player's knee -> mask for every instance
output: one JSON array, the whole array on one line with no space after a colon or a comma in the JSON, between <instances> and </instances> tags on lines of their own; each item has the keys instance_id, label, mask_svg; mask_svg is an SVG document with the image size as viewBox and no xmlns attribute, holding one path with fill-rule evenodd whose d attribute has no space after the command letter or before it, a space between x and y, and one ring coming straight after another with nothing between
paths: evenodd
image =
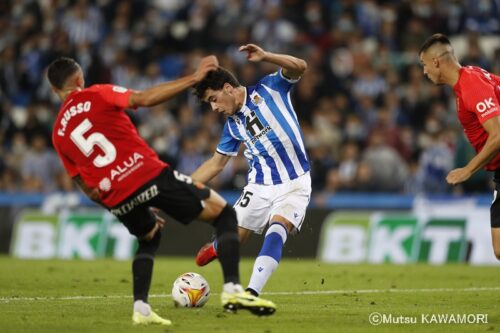
<instances>
[{"instance_id":1,"label":"player's knee","mask_svg":"<svg viewBox=\"0 0 500 333\"><path fill-rule=\"evenodd\" d=\"M270 225L266 233L266 237L270 236L271 237L275 240L276 244L278 244L281 246L286 242L288 234L288 231L286 227L281 223L275 222Z\"/></svg>"},{"instance_id":2,"label":"player's knee","mask_svg":"<svg viewBox=\"0 0 500 333\"><path fill-rule=\"evenodd\" d=\"M497 259L500 260L500 232L499 234L500 228L496 227L494 228L492 228L492 242L494 253Z\"/></svg>"},{"instance_id":3,"label":"player's knee","mask_svg":"<svg viewBox=\"0 0 500 333\"><path fill-rule=\"evenodd\" d=\"M216 220L223 210L228 203L216 192L210 189L210 196L204 200L204 208L198 217L199 219L212 222Z\"/></svg>"},{"instance_id":4,"label":"player's knee","mask_svg":"<svg viewBox=\"0 0 500 333\"><path fill-rule=\"evenodd\" d=\"M156 226L144 235L140 236L137 236L139 242L140 241L151 241L155 235L156 233Z\"/></svg>"},{"instance_id":5,"label":"player's knee","mask_svg":"<svg viewBox=\"0 0 500 333\"><path fill-rule=\"evenodd\" d=\"M284 228L287 232L288 234L292 234L294 232L295 226L289 221L285 218L280 216L274 215L270 222L270 225L274 224L278 224Z\"/></svg>"},{"instance_id":6,"label":"player's knee","mask_svg":"<svg viewBox=\"0 0 500 333\"><path fill-rule=\"evenodd\" d=\"M227 204L222 210L218 217L214 220L214 224L216 231L217 237L225 233L237 233L237 216L234 208Z\"/></svg>"},{"instance_id":7,"label":"player's knee","mask_svg":"<svg viewBox=\"0 0 500 333\"><path fill-rule=\"evenodd\" d=\"M494 236L493 239L493 249L495 257L499 260L500 260L500 242L497 237Z\"/></svg>"},{"instance_id":8,"label":"player's knee","mask_svg":"<svg viewBox=\"0 0 500 333\"><path fill-rule=\"evenodd\" d=\"M251 231L247 229L240 227L238 229L238 233L239 239L241 244L245 244L249 239L251 234Z\"/></svg>"},{"instance_id":9,"label":"player's knee","mask_svg":"<svg viewBox=\"0 0 500 333\"><path fill-rule=\"evenodd\" d=\"M159 223L157 222L149 232L142 236L138 236L138 240L140 241L142 240L146 241L150 241L154 239L154 238L157 234L161 233L161 227Z\"/></svg>"},{"instance_id":10,"label":"player's knee","mask_svg":"<svg viewBox=\"0 0 500 333\"><path fill-rule=\"evenodd\" d=\"M494 250L495 258L496 256L497 260L500 260L500 247L495 247Z\"/></svg>"}]
</instances>

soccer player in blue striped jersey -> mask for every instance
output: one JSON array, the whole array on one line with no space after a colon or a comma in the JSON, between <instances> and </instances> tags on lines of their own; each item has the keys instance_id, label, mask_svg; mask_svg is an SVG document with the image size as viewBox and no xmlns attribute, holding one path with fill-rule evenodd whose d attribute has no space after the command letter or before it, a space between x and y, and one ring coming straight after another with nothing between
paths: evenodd
<instances>
[{"instance_id":1,"label":"soccer player in blue striped jersey","mask_svg":"<svg viewBox=\"0 0 500 333\"><path fill-rule=\"evenodd\" d=\"M209 72L203 81L195 86L195 93L203 101L209 104L213 111L224 114L227 118L220 141L213 156L199 167L192 175L193 179L205 183L221 172L232 156L236 156L242 143L245 147L244 155L249 162L248 182L235 206L238 218L240 242L245 243L252 233L261 234L268 226L260 253L256 259L247 291L258 296L271 275L276 269L282 256L282 250L288 236L300 230L310 198L311 191L310 164L305 150L302 132L290 98L290 91L308 67L304 60L288 55L267 52L253 43L239 47L241 52L246 52L248 60L254 62L268 62L281 67L278 71L263 77L253 86L242 87L235 77L224 68ZM210 243L201 248L195 260L202 267L217 257L217 243Z\"/></svg>"}]
</instances>

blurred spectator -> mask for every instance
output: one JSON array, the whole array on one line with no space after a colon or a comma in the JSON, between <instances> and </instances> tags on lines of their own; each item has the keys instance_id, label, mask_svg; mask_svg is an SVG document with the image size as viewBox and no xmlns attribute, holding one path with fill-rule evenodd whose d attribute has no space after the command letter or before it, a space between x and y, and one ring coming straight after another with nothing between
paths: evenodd
<instances>
[{"instance_id":1,"label":"blurred spectator","mask_svg":"<svg viewBox=\"0 0 500 333\"><path fill-rule=\"evenodd\" d=\"M500 73L500 47L495 50L493 59L492 64L493 62L492 68L492 72L496 73Z\"/></svg>"},{"instance_id":2,"label":"blurred spectator","mask_svg":"<svg viewBox=\"0 0 500 333\"><path fill-rule=\"evenodd\" d=\"M62 26L64 30L68 35L71 42L77 45L89 43L90 44L96 43L100 37L102 19L102 15L100 11L89 3L87 0L77 0L73 6L68 10L65 13L62 18Z\"/></svg>"},{"instance_id":3,"label":"blurred spectator","mask_svg":"<svg viewBox=\"0 0 500 333\"><path fill-rule=\"evenodd\" d=\"M361 172L361 181L369 181L368 186L369 189L384 192L399 192L403 191L405 182L408 175L408 167L397 151L388 145L385 141L385 136L380 132L375 131L370 136L367 147L363 153L362 158L362 163L360 166L361 171L358 170L358 176ZM359 183L357 188L363 191L362 183Z\"/></svg>"},{"instance_id":4,"label":"blurred spectator","mask_svg":"<svg viewBox=\"0 0 500 333\"><path fill-rule=\"evenodd\" d=\"M50 150L47 146L46 137L42 134L36 133L32 136L30 148L24 155L22 163L23 189L29 192L48 192L56 190L57 178L64 171L54 151Z\"/></svg>"},{"instance_id":5,"label":"blurred spectator","mask_svg":"<svg viewBox=\"0 0 500 333\"><path fill-rule=\"evenodd\" d=\"M357 177L360 160L358 143L350 141L345 143L342 147L341 156L337 168L332 169L328 172L325 189L330 192L345 191L351 191L357 188Z\"/></svg>"},{"instance_id":6,"label":"blurred spectator","mask_svg":"<svg viewBox=\"0 0 500 333\"><path fill-rule=\"evenodd\" d=\"M308 60L309 68L291 93L312 163L313 190L329 191L372 191L445 192L450 190L442 181L453 155L457 167L470 151L456 131L455 101L449 90L429 84L422 74L417 55L422 40L434 32L447 33L463 45L461 63L482 66L496 74L500 73L500 3L494 0L406 0L402 1L250 0L172 0L120 1L98 0L42 1L0 1L0 158L0 191L27 190L34 191L73 190L71 180L49 161L54 152L49 144L52 122L60 105L54 97L44 77L46 66L58 56L75 57L81 64L87 78L87 85L110 82L114 84L140 89L191 72L202 55L214 52L223 66L235 72L244 85L252 85L258 77L277 68L250 63L237 49L245 43L256 43L274 52L286 52L291 49ZM164 106L129 113L140 132L165 161L179 161L179 168L188 173L196 168L214 148L220 135L222 119L216 113L208 112L187 93ZM211 185L217 188L230 189L244 185L248 165L238 157ZM490 184L484 172L457 189L476 192L489 190ZM439 123L440 131L432 133L429 122Z\"/></svg>"},{"instance_id":7,"label":"blurred spectator","mask_svg":"<svg viewBox=\"0 0 500 333\"><path fill-rule=\"evenodd\" d=\"M470 32L468 35L468 45L465 57L462 60L463 63L474 65L481 67L488 71L491 70L491 63L485 55L479 44L479 34Z\"/></svg>"},{"instance_id":8,"label":"blurred spectator","mask_svg":"<svg viewBox=\"0 0 500 333\"><path fill-rule=\"evenodd\" d=\"M195 171L197 167L203 163L206 159L206 156L199 150L197 146L197 142L196 138L187 137L182 141L181 146L182 154L179 155L177 161L177 168L180 172L188 175Z\"/></svg>"},{"instance_id":9,"label":"blurred spectator","mask_svg":"<svg viewBox=\"0 0 500 333\"><path fill-rule=\"evenodd\" d=\"M484 170L480 170L472 175L470 179L459 186L456 190L467 193L479 193L483 192L488 189L491 191L494 187L492 179L488 172ZM463 133L459 133L455 151L454 162L454 167L461 167L465 165L477 154Z\"/></svg>"},{"instance_id":10,"label":"blurred spectator","mask_svg":"<svg viewBox=\"0 0 500 333\"><path fill-rule=\"evenodd\" d=\"M446 183L446 175L454 168L454 159L452 151L445 140L445 134L438 120L433 117L428 117L425 127L425 134L421 134L426 136L424 147L419 159L416 175L416 179L415 188L410 189L416 193L428 193L439 194L446 193L451 191L451 186Z\"/></svg>"},{"instance_id":11,"label":"blurred spectator","mask_svg":"<svg viewBox=\"0 0 500 333\"><path fill-rule=\"evenodd\" d=\"M465 23L468 30L476 31L481 34L492 34L500 32L500 4L494 0L466 0L466 9L467 17Z\"/></svg>"},{"instance_id":12,"label":"blurred spectator","mask_svg":"<svg viewBox=\"0 0 500 333\"><path fill-rule=\"evenodd\" d=\"M277 5L269 6L257 22L253 25L252 34L253 40L266 50L275 50L276 52L289 53L290 47L296 36L296 29L287 19L283 17L281 7Z\"/></svg>"}]
</instances>

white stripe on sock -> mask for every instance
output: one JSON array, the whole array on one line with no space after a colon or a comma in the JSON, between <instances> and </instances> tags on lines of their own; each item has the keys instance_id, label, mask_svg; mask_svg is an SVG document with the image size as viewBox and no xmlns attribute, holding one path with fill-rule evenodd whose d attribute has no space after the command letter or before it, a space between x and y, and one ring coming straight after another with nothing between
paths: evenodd
<instances>
[{"instance_id":1,"label":"white stripe on sock","mask_svg":"<svg viewBox=\"0 0 500 333\"><path fill-rule=\"evenodd\" d=\"M286 229L285 226L279 223L272 223L270 227L268 229L265 236L267 237L269 234L273 232L278 233L281 237L284 245L287 239L287 234L288 234Z\"/></svg>"}]
</instances>

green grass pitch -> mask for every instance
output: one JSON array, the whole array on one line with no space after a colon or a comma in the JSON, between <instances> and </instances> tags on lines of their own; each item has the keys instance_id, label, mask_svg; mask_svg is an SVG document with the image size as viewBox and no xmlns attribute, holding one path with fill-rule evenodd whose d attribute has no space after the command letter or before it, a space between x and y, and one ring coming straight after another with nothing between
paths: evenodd
<instances>
[{"instance_id":1,"label":"green grass pitch","mask_svg":"<svg viewBox=\"0 0 500 333\"><path fill-rule=\"evenodd\" d=\"M223 313L220 306L221 272L217 262L202 268L196 267L192 258L156 258L150 303L159 314L173 321L170 327L153 326L137 327L131 324L132 307L130 262L108 260L86 261L24 261L1 256L0 261L0 333L77 332L162 332L167 333L200 332L257 332L261 333L330 332L500 332L500 268L462 265L431 266L423 265L330 265L311 260L285 259L267 285L264 296L274 301L278 307L276 315L268 317L256 317L244 311L236 314ZM213 294L205 307L198 309L174 308L170 296L171 286L177 275L189 271L197 272L208 278ZM487 324L441 324L420 322L422 314L477 314L487 314ZM417 324L394 324L386 323L376 326L371 325L368 318L371 312L418 318ZM253 261L245 258L241 264L242 283L248 282Z\"/></svg>"}]
</instances>

